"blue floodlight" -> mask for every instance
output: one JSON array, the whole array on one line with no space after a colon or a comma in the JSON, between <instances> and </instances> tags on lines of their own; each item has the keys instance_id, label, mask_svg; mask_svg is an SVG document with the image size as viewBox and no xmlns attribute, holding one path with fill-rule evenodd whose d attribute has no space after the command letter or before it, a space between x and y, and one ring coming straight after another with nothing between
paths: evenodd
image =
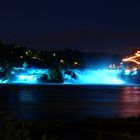
<instances>
[{"instance_id":1,"label":"blue floodlight","mask_svg":"<svg viewBox=\"0 0 140 140\"><path fill-rule=\"evenodd\" d=\"M90 69L80 70L73 69L72 71L76 74L78 78L76 80L71 78L72 77L64 74L63 73L65 79L64 83L71 84L124 84L125 82L119 78L120 74L121 74L122 70L112 70L106 69L94 70ZM15 72L14 70L12 73L14 76L13 80L9 78L8 80L0 80L0 83L16 83L35 84L39 84L39 83L38 79L43 75L41 74L46 74L48 73L48 69L42 69L28 68L30 69L24 68L15 68ZM136 72L132 73L135 74L136 74Z\"/></svg>"}]
</instances>

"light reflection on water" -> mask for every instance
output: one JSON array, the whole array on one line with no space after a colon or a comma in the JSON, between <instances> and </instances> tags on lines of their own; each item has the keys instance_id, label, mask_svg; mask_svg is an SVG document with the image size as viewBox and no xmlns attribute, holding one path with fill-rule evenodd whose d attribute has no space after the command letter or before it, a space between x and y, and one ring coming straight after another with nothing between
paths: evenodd
<instances>
[{"instance_id":1,"label":"light reflection on water","mask_svg":"<svg viewBox=\"0 0 140 140\"><path fill-rule=\"evenodd\" d=\"M132 87L124 87L121 92L120 94L120 98L119 102L120 106L119 113L120 117L124 117L133 116L140 115L140 87L135 87L136 86Z\"/></svg>"},{"instance_id":2,"label":"light reflection on water","mask_svg":"<svg viewBox=\"0 0 140 140\"><path fill-rule=\"evenodd\" d=\"M32 102L33 100L33 95L32 91L25 90L21 90L20 93L19 95L18 93L19 97L19 101L22 102Z\"/></svg>"},{"instance_id":3,"label":"light reflection on water","mask_svg":"<svg viewBox=\"0 0 140 140\"><path fill-rule=\"evenodd\" d=\"M55 119L59 119L67 121L79 121L85 118L92 117L114 117L118 116L123 117L137 116L140 112L140 87L136 86L90 86L58 86L41 86L43 87L35 86L17 86L13 86L6 87L0 87L0 110L2 110L16 114L17 118L21 119L30 120L38 120Z\"/></svg>"}]
</instances>

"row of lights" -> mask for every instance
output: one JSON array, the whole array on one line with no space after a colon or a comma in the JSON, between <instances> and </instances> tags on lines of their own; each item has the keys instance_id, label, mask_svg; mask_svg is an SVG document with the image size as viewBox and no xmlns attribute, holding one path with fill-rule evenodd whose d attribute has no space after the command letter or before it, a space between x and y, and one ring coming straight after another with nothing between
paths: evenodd
<instances>
[{"instance_id":1,"label":"row of lights","mask_svg":"<svg viewBox=\"0 0 140 140\"><path fill-rule=\"evenodd\" d=\"M126 62L133 62L139 65L140 63L138 60L135 59L140 57L140 51L138 51L134 54L135 55L127 58L125 58L121 61Z\"/></svg>"}]
</instances>

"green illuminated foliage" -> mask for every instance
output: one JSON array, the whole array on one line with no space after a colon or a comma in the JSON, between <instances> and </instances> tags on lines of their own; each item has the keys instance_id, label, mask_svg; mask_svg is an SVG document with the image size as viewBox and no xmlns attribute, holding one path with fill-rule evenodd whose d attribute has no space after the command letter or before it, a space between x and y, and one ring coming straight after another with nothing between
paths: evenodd
<instances>
[{"instance_id":1,"label":"green illuminated foliage","mask_svg":"<svg viewBox=\"0 0 140 140\"><path fill-rule=\"evenodd\" d=\"M57 67L53 66L51 66L48 70L48 79L50 82L61 83L63 82L63 76L61 71L59 67L55 66Z\"/></svg>"}]
</instances>

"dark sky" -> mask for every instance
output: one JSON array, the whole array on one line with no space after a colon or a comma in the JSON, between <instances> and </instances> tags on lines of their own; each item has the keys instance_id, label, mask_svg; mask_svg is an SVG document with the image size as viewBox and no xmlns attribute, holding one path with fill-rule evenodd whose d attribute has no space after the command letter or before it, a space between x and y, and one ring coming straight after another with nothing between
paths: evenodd
<instances>
[{"instance_id":1,"label":"dark sky","mask_svg":"<svg viewBox=\"0 0 140 140\"><path fill-rule=\"evenodd\" d=\"M21 43L29 47L35 48L43 50L56 49L62 49L67 48L78 49L84 51L100 51L121 52L125 52L130 51L136 48L140 48L140 1L138 0L79 0L16 0L0 0L0 38L8 42L14 42Z\"/></svg>"}]
</instances>

